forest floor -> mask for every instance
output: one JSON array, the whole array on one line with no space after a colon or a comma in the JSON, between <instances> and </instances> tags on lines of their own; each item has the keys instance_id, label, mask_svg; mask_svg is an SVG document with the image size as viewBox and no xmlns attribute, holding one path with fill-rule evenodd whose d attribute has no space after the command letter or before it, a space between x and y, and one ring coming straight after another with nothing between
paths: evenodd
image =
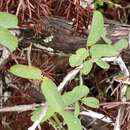
<instances>
[{"instance_id":1,"label":"forest floor","mask_svg":"<svg viewBox=\"0 0 130 130\"><path fill-rule=\"evenodd\" d=\"M45 101L40 91L39 82L20 78L17 78L9 73L10 72L6 71L11 66L17 63L28 64L30 58L30 60L32 65L37 67L42 70L43 74L51 78L57 85L61 82L68 72L69 72L73 69L69 65L68 60L70 52L65 53L65 52L60 53L62 49L67 49L65 48L61 47L65 45L60 45L61 48L60 52L51 53L41 47L42 45L39 47L33 45L34 43L37 44L43 42L37 40L43 40L42 36L46 34L32 34L31 35L31 31L23 30L26 32L23 32L19 47L16 52L9 57L9 59L4 68L6 68L1 73L1 80L4 87L2 103L2 107L8 107L20 105L25 105L37 103L37 104L41 103ZM113 91L110 88L110 90L107 89L112 82L112 88L113 90L119 86L119 83L113 82L113 78L121 72L118 66L111 64L111 68L108 70L103 70L98 67L94 66L92 73L88 76L84 76L84 83L89 87L91 92L90 95L98 98L102 102L109 102L118 101L118 96L119 92L117 91L112 94ZM1 122L0 126L0 130L26 130L32 123L30 119L32 111L22 112L5 112L0 114L0 118ZM94 121L94 118L81 116L82 124L89 130L108 130L112 129L112 125L104 122L98 119ZM93 110L110 117L114 121L117 114L117 107L110 109L100 107L99 109ZM130 65L130 60L129 51L124 50L122 54L123 59L129 68ZM72 80L64 89L64 91L69 91L77 84L76 80ZM42 124L42 130L52 130L54 129L51 124L47 121L46 123ZM54 43L61 38L57 36L54 40ZM129 121L126 121L124 127L128 126ZM79 34L78 38L83 38ZM8 92L8 95L4 95L4 94ZM85 46L82 43L81 46ZM70 49L69 51L75 51ZM64 35L66 33L63 31ZM27 35L28 31L30 33ZM78 36L74 36L73 38ZM108 92L105 91L108 90ZM64 41L67 39L63 40ZM33 35L33 39L32 36Z\"/></svg>"},{"instance_id":2,"label":"forest floor","mask_svg":"<svg viewBox=\"0 0 130 130\"><path fill-rule=\"evenodd\" d=\"M19 105L40 104L46 101L45 100L40 90L39 82L16 77L8 72L8 69L13 65L17 63L24 64L30 64L37 67L41 69L44 75L50 78L58 85L61 83L64 78L73 68L70 67L68 60L70 55L77 49L86 45L86 41L88 32L87 31L82 34L78 32L75 32L74 28L70 25L68 19L67 21L62 17L48 17L48 21L45 26L45 33L38 33L31 31L33 30L25 29L21 30L19 37L18 35L19 42L19 46L17 50L9 57L6 64L2 70L0 74L0 86L2 86L2 95L0 95L0 111L1 111L1 108L18 106ZM112 103L120 101L119 97L121 84L114 80L116 76L120 74L120 67L112 63L109 70L104 70L96 66L95 65L90 75L84 76L83 80L84 84L90 88L90 95L98 98L101 103L111 103L108 107L101 107L97 109L92 109L88 107L82 108L86 110L89 109L95 112L103 114L107 117L111 118L112 122L115 122L117 115L119 105L112 107ZM32 110L21 112L17 111L0 112L0 125L0 130L26 130L32 125L31 116ZM110 39L114 42L121 38L128 38L129 33L130 25L126 24L120 24L114 20L110 23L109 18L105 25L107 29L107 34ZM104 121L87 116L81 116L82 125L88 130L113 130L113 124L104 122ZM121 56L126 65L130 72L130 49L122 51ZM129 109L129 105L126 105L126 117L121 130L130 130ZM55 130L52 124L48 121L47 121L41 125L41 130ZM73 89L73 87L77 85L77 80L74 79L65 86L64 91L68 91ZM51 38L47 43L46 40L48 37ZM50 51L51 48L54 51Z\"/></svg>"}]
</instances>

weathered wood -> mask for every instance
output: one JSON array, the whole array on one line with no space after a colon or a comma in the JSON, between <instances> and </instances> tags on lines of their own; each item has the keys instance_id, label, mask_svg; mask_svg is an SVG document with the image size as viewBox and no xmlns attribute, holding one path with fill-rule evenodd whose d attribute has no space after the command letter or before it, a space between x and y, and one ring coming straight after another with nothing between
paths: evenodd
<instances>
[{"instance_id":1,"label":"weathered wood","mask_svg":"<svg viewBox=\"0 0 130 130\"><path fill-rule=\"evenodd\" d=\"M56 18L50 17L45 24L46 24L45 32L41 34L35 34L35 33L28 30L22 32L23 37L22 44L26 45L31 42L32 43L40 44L43 46L52 48L56 51L61 51L65 53L70 53L74 52L77 49L81 47L85 47L86 45L87 35L87 31L82 34L80 34L74 31L74 29L71 24L68 23L70 22L62 18ZM111 39L114 42L118 40L119 39L124 38L128 38L128 34L130 27L129 25L125 25L113 22L112 20L112 22L108 20L107 19L105 26L105 27L107 31L107 37ZM52 37L52 41L51 39L50 42L47 43L46 40L50 35Z\"/></svg>"}]
</instances>

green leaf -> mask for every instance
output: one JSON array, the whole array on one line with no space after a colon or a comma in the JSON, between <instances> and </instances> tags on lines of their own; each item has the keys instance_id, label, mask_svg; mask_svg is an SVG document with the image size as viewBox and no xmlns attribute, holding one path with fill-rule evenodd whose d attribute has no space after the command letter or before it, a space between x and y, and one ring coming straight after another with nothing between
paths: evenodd
<instances>
[{"instance_id":1,"label":"green leaf","mask_svg":"<svg viewBox=\"0 0 130 130\"><path fill-rule=\"evenodd\" d=\"M91 28L88 38L87 42L87 46L92 46L94 44L99 40L102 35L104 31L104 23L103 16L99 11L95 11L93 15Z\"/></svg>"},{"instance_id":2,"label":"green leaf","mask_svg":"<svg viewBox=\"0 0 130 130\"><path fill-rule=\"evenodd\" d=\"M92 57L93 58L97 59L103 57L108 57L117 55L118 53L115 48L111 45L107 44L108 45L104 44L95 44L97 45L93 45L90 49L90 53Z\"/></svg>"},{"instance_id":3,"label":"green leaf","mask_svg":"<svg viewBox=\"0 0 130 130\"><path fill-rule=\"evenodd\" d=\"M98 5L103 6L104 2L104 0L96 0L96 4L100 4Z\"/></svg>"},{"instance_id":4,"label":"green leaf","mask_svg":"<svg viewBox=\"0 0 130 130\"><path fill-rule=\"evenodd\" d=\"M60 112L64 110L65 109L65 105L62 99L62 97L59 92L58 93L57 87L53 81L46 77L44 77L42 81L41 88L42 92L45 97L47 101L48 105L49 106L54 109L55 112Z\"/></svg>"},{"instance_id":5,"label":"green leaf","mask_svg":"<svg viewBox=\"0 0 130 130\"><path fill-rule=\"evenodd\" d=\"M89 55L88 49L87 51L85 48L81 48L77 50L76 53L77 54L72 54L69 59L69 62L72 67L78 66L82 64L83 60L85 60Z\"/></svg>"},{"instance_id":6,"label":"green leaf","mask_svg":"<svg viewBox=\"0 0 130 130\"><path fill-rule=\"evenodd\" d=\"M83 69L82 67L81 72L85 75L89 74L93 66L93 62L90 60L86 61L83 63Z\"/></svg>"},{"instance_id":7,"label":"green leaf","mask_svg":"<svg viewBox=\"0 0 130 130\"><path fill-rule=\"evenodd\" d=\"M0 12L0 26L6 28L13 28L17 27L18 23L18 20L16 16L15 15L4 12Z\"/></svg>"},{"instance_id":8,"label":"green leaf","mask_svg":"<svg viewBox=\"0 0 130 130\"><path fill-rule=\"evenodd\" d=\"M64 119L64 121L65 121L67 125L69 130L82 130L82 127L80 121L77 117L74 116L72 112L68 112L64 111L60 113Z\"/></svg>"},{"instance_id":9,"label":"green leaf","mask_svg":"<svg viewBox=\"0 0 130 130\"><path fill-rule=\"evenodd\" d=\"M87 98L83 98L81 101L82 103L90 107L94 108L98 108L99 106L99 100L97 98L91 97L85 97Z\"/></svg>"},{"instance_id":10,"label":"green leaf","mask_svg":"<svg viewBox=\"0 0 130 130\"><path fill-rule=\"evenodd\" d=\"M30 114L32 114L31 119L33 121L37 120L40 115L40 113L41 113L43 108L41 107L37 108Z\"/></svg>"},{"instance_id":11,"label":"green leaf","mask_svg":"<svg viewBox=\"0 0 130 130\"><path fill-rule=\"evenodd\" d=\"M6 47L11 51L13 51L17 48L18 44L17 38L8 31L7 29L0 27L0 44L1 44Z\"/></svg>"},{"instance_id":12,"label":"green leaf","mask_svg":"<svg viewBox=\"0 0 130 130\"><path fill-rule=\"evenodd\" d=\"M130 85L127 89L126 93L126 97L129 102L130 100Z\"/></svg>"},{"instance_id":13,"label":"green leaf","mask_svg":"<svg viewBox=\"0 0 130 130\"><path fill-rule=\"evenodd\" d=\"M75 87L72 91L68 92L63 95L62 94L62 99L65 105L65 107L66 107L76 102L82 98L82 97L87 96L87 95L89 92L89 90L87 86L83 85L84 86L79 86ZM46 113L45 117L43 117L42 122L43 122L50 118L55 112L54 108L53 110L52 108L56 107L54 103L51 105L54 107L48 106L48 109ZM39 109L36 109L32 114L32 118L31 116L32 121L35 121L39 116L41 112L41 111L40 107Z\"/></svg>"},{"instance_id":14,"label":"green leaf","mask_svg":"<svg viewBox=\"0 0 130 130\"><path fill-rule=\"evenodd\" d=\"M106 36L106 29L104 27L104 32L101 37L102 37L105 42L105 43L110 44L112 44L112 41L108 38Z\"/></svg>"},{"instance_id":15,"label":"green leaf","mask_svg":"<svg viewBox=\"0 0 130 130\"><path fill-rule=\"evenodd\" d=\"M75 87L72 91L68 92L63 95L62 94L62 99L65 105L65 107L66 107L76 102L82 98L82 97L87 96L87 95L89 92L89 90L87 86L83 85L84 86L79 86ZM46 113L45 117L43 117L42 122L43 122L50 118L55 112L55 111L56 110L52 109L56 107L54 103L53 103L51 107L49 104L48 109ZM32 121L35 121L39 116L41 112L41 109L39 110L40 109L36 109L32 114L32 118L31 116Z\"/></svg>"},{"instance_id":16,"label":"green leaf","mask_svg":"<svg viewBox=\"0 0 130 130\"><path fill-rule=\"evenodd\" d=\"M120 52L122 49L126 49L128 46L128 41L126 39L122 39L120 40L113 45L113 46L116 50Z\"/></svg>"},{"instance_id":17,"label":"green leaf","mask_svg":"<svg viewBox=\"0 0 130 130\"><path fill-rule=\"evenodd\" d=\"M33 122L37 120L39 117L43 108L41 107L37 108L32 112L32 114L31 119ZM48 109L45 116L43 118L41 122L42 123L48 119L52 116L54 116L52 115L56 112L49 106L48 105Z\"/></svg>"},{"instance_id":18,"label":"green leaf","mask_svg":"<svg viewBox=\"0 0 130 130\"><path fill-rule=\"evenodd\" d=\"M79 100L83 97L88 95L89 91L89 88L88 87L84 85L80 85L80 86L75 87L72 91L68 92L63 95L62 94L62 98L64 102L65 106L71 105L72 104Z\"/></svg>"},{"instance_id":19,"label":"green leaf","mask_svg":"<svg viewBox=\"0 0 130 130\"><path fill-rule=\"evenodd\" d=\"M103 69L109 69L110 65L106 62L100 59L96 61L96 64Z\"/></svg>"},{"instance_id":20,"label":"green leaf","mask_svg":"<svg viewBox=\"0 0 130 130\"><path fill-rule=\"evenodd\" d=\"M88 55L89 57L89 53L87 49L85 48L79 48L76 52L76 54L83 57L84 60Z\"/></svg>"},{"instance_id":21,"label":"green leaf","mask_svg":"<svg viewBox=\"0 0 130 130\"><path fill-rule=\"evenodd\" d=\"M80 106L79 102L76 102L75 105L74 116L77 117L79 116L80 112Z\"/></svg>"},{"instance_id":22,"label":"green leaf","mask_svg":"<svg viewBox=\"0 0 130 130\"><path fill-rule=\"evenodd\" d=\"M41 70L33 66L24 65L20 64L16 64L18 65L13 65L10 69L9 71L13 74L19 77L30 79L39 80L41 80L43 76L42 77L42 73Z\"/></svg>"}]
</instances>

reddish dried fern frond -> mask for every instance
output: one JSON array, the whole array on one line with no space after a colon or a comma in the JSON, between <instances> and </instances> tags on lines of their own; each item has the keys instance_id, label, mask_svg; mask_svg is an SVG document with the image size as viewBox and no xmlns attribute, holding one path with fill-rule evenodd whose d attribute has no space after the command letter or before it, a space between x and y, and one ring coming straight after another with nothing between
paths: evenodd
<instances>
[{"instance_id":1,"label":"reddish dried fern frond","mask_svg":"<svg viewBox=\"0 0 130 130\"><path fill-rule=\"evenodd\" d=\"M20 23L19 24L23 26L28 27L35 30L36 31L40 32L40 31L44 29L44 21L46 17L50 14L50 10L48 5L48 1L46 0L16 0L18 1L14 0L0 0L0 11L8 12L14 14L16 14L20 20L19 19Z\"/></svg>"},{"instance_id":2,"label":"reddish dried fern frond","mask_svg":"<svg viewBox=\"0 0 130 130\"><path fill-rule=\"evenodd\" d=\"M82 32L85 27L86 29L88 25L90 20L90 16L92 11L90 7L83 8L80 4L81 4L81 0L0 0L0 11L8 12L14 14L16 14L18 17L20 22L19 23L20 26L30 28L36 31L36 32L40 32L44 30L44 26L46 21L47 16L51 15L51 14L53 15L65 17L72 20L73 18L73 27L74 27L76 31Z\"/></svg>"},{"instance_id":3,"label":"reddish dried fern frond","mask_svg":"<svg viewBox=\"0 0 130 130\"><path fill-rule=\"evenodd\" d=\"M92 11L92 10L89 6L85 8L84 9L81 5L81 0L57 0L57 2L53 4L55 5L54 12L55 15L59 15L67 18L73 20L73 27L74 27L76 31L81 32L83 32L84 29L87 28L91 17Z\"/></svg>"}]
</instances>

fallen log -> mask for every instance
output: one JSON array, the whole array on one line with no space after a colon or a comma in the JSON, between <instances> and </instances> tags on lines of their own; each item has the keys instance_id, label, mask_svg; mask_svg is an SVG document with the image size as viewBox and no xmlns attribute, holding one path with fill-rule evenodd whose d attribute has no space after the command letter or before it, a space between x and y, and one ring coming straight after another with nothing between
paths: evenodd
<instances>
[{"instance_id":1,"label":"fallen log","mask_svg":"<svg viewBox=\"0 0 130 130\"><path fill-rule=\"evenodd\" d=\"M60 17L55 18L50 16L45 24L45 28L46 27L44 32L40 34L37 34L30 30L23 30L22 32L22 36L23 38L21 42L22 44L20 45L25 46L29 44L27 43L32 43L39 44L43 46L51 48L56 51L61 51L64 53L71 53L75 51L77 49L81 47L85 47L87 39L88 31L86 31L82 34L79 34L77 31L76 33L72 25L69 21ZM129 39L128 38L130 27L130 25L121 24L117 22L109 20L105 20L105 26L107 34L107 37L111 39L114 42L120 39L125 38Z\"/></svg>"}]
</instances>

